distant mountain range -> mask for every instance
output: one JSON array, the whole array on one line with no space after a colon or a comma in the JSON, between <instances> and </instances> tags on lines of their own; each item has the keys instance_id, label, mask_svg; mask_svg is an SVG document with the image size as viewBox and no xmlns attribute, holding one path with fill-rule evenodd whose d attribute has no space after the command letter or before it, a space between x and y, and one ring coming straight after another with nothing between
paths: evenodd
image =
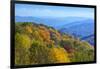
<instances>
[{"instance_id":1,"label":"distant mountain range","mask_svg":"<svg viewBox=\"0 0 100 69\"><path fill-rule=\"evenodd\" d=\"M15 22L36 22L38 24L42 23L43 24L48 25L46 26L51 26L57 29L59 29L63 26L77 21L87 20L87 18L79 17L70 17L58 18L60 17L56 18L48 18L42 17L44 18L38 17L26 17L16 16L15 18Z\"/></svg>"},{"instance_id":2,"label":"distant mountain range","mask_svg":"<svg viewBox=\"0 0 100 69\"><path fill-rule=\"evenodd\" d=\"M61 27L63 28L59 29L61 32L70 34L71 35L75 35L73 36L81 38L89 35L94 34L94 24L93 20L87 19L89 20L78 21L68 24L67 24Z\"/></svg>"},{"instance_id":3,"label":"distant mountain range","mask_svg":"<svg viewBox=\"0 0 100 69\"><path fill-rule=\"evenodd\" d=\"M95 40L94 35L93 33L92 35L91 35L81 38L81 40L84 40L88 42L93 46L95 45L94 42L94 38Z\"/></svg>"},{"instance_id":4,"label":"distant mountain range","mask_svg":"<svg viewBox=\"0 0 100 69\"><path fill-rule=\"evenodd\" d=\"M43 17L45 18L33 17L24 17L16 16L15 21L18 22L34 22L38 24L43 24L49 26L51 26L56 29L60 31L61 33L65 33L73 36L77 38L81 38L80 39L82 38L87 37L88 38L86 38L86 42L87 40L90 44L94 45L93 37L94 35L94 21L95 20L87 18L79 17L72 17L58 18L47 18ZM88 37L87 36L90 36L88 35L93 35L92 37Z\"/></svg>"}]
</instances>

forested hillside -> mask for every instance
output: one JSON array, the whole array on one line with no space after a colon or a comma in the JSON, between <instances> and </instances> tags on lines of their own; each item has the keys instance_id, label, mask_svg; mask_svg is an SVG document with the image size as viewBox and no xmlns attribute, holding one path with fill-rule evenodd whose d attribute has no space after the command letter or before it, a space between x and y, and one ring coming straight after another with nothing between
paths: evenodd
<instances>
[{"instance_id":1,"label":"forested hillside","mask_svg":"<svg viewBox=\"0 0 100 69\"><path fill-rule=\"evenodd\" d=\"M68 35L64 33L61 33L57 30L52 27L47 26L42 24L31 23L25 22L19 22L15 23L15 64L18 65L24 65L43 64L60 63L66 63L77 62L94 61L94 47L89 44L88 42L79 40L78 38L74 38L73 36Z\"/></svg>"}]
</instances>

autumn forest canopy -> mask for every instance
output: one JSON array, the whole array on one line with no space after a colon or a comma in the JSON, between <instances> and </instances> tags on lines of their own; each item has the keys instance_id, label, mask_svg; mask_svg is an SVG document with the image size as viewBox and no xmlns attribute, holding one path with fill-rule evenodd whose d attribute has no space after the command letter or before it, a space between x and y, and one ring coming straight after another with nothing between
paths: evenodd
<instances>
[{"instance_id":1,"label":"autumn forest canopy","mask_svg":"<svg viewBox=\"0 0 100 69\"><path fill-rule=\"evenodd\" d=\"M75 38L71 35L66 34L68 33L63 33L50 26L47 26L43 24L38 24L34 22L16 22L15 25L15 65L29 65L40 64L44 64L61 63L66 63L77 62L81 62L94 61L94 46L90 46L92 45L86 41L82 40L78 39L80 38Z\"/></svg>"}]
</instances>

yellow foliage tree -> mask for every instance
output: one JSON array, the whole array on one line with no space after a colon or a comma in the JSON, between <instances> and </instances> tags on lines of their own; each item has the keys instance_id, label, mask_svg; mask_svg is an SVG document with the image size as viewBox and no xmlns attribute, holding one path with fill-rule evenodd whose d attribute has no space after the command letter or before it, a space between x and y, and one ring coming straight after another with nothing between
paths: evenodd
<instances>
[{"instance_id":1,"label":"yellow foliage tree","mask_svg":"<svg viewBox=\"0 0 100 69\"><path fill-rule=\"evenodd\" d=\"M18 46L21 46L25 48L29 48L31 46L31 42L30 38L26 35L25 34L21 34L17 33L15 37L16 45L18 44Z\"/></svg>"},{"instance_id":2,"label":"yellow foliage tree","mask_svg":"<svg viewBox=\"0 0 100 69\"><path fill-rule=\"evenodd\" d=\"M23 34L16 33L15 38L15 64L18 65L22 65L29 64L30 63L29 58L29 53L28 49L30 48L31 44L31 40L30 39L27 35Z\"/></svg>"},{"instance_id":3,"label":"yellow foliage tree","mask_svg":"<svg viewBox=\"0 0 100 69\"><path fill-rule=\"evenodd\" d=\"M32 33L32 27L30 26L26 26L26 28L25 28L28 33Z\"/></svg>"},{"instance_id":4,"label":"yellow foliage tree","mask_svg":"<svg viewBox=\"0 0 100 69\"><path fill-rule=\"evenodd\" d=\"M55 63L65 63L70 62L70 60L68 56L68 53L63 49L65 48L58 47L55 47L51 48L49 53L50 57L49 58Z\"/></svg>"}]
</instances>

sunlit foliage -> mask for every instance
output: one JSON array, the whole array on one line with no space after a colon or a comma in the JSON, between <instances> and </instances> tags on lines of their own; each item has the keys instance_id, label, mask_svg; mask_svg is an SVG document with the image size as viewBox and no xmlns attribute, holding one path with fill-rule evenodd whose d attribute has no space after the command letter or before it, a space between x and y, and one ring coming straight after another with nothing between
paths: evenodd
<instances>
[{"instance_id":1,"label":"sunlit foliage","mask_svg":"<svg viewBox=\"0 0 100 69\"><path fill-rule=\"evenodd\" d=\"M48 26L42 24L38 24L25 22L23 23L16 23L15 28L15 63L16 65L20 65L41 64L59 63L66 63L77 62L94 61L94 50L93 46L92 46L87 42L83 41L79 40L81 39L75 38L72 36L68 35L64 33L61 33L57 30L52 27L48 27Z\"/></svg>"},{"instance_id":2,"label":"sunlit foliage","mask_svg":"<svg viewBox=\"0 0 100 69\"><path fill-rule=\"evenodd\" d=\"M49 55L51 60L55 63L65 63L70 62L70 60L68 56L68 53L63 49L65 48L57 47L52 47L54 48L50 49L50 51Z\"/></svg>"}]
</instances>

